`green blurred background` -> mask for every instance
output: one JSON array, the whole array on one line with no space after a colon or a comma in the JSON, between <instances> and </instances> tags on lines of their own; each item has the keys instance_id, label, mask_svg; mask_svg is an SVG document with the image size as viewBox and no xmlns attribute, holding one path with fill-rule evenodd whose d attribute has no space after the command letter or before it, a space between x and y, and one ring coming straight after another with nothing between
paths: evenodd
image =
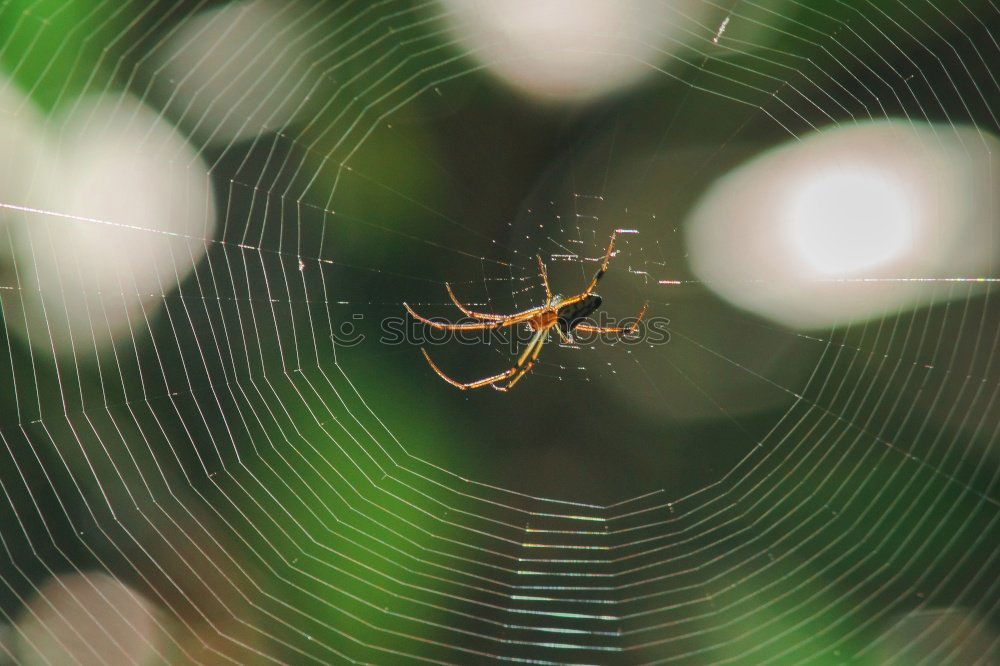
<instances>
[{"instance_id":1,"label":"green blurred background","mask_svg":"<svg viewBox=\"0 0 1000 666\"><path fill-rule=\"evenodd\" d=\"M942 2L722 3L733 42L721 53L687 43L633 86L584 103L531 100L485 71L445 29L437 3L296 3L248 40L247 59L299 29L276 62L309 83L292 120L273 130L235 137L218 132L168 68L179 25L224 3L10 0L0 4L0 73L25 101L1 111L21 120L30 104L54 142L67 141L56 118L87 94L132 95L178 131L204 163L214 197L215 235L176 240L140 235L181 254L193 242L205 253L189 274L145 305L132 333L107 348L51 353L11 331L17 311L5 300L0 400L2 546L0 599L9 661L130 662L115 634L46 615L50 581L102 571L141 594L154 609L140 660L149 663L407 663L537 659L541 663L887 663L967 663L997 655L997 310L989 288L934 284L941 302L814 332L794 331L727 302L705 287L689 266L683 221L712 184L749 159L822 128L890 118L997 130L996 7L989 2ZM415 345L380 343L380 322L403 315L404 300L428 315L453 317L443 282L478 307L502 313L540 303L534 253L599 256L614 228L630 228L600 290L610 314L627 317L648 300L651 315L669 320L670 343L570 349L548 344L538 369L509 394L456 391L433 375ZM432 350L443 369L464 380L496 373L512 363L502 346L449 345ZM592 263L549 261L554 290L571 295L587 283ZM16 260L0 264L0 285L13 299L25 290ZM89 621L109 627L114 604L99 594ZM366 337L357 347L332 343L346 322ZM263 76L265 100L286 94ZM0 259L15 255L9 232Z\"/></svg>"}]
</instances>

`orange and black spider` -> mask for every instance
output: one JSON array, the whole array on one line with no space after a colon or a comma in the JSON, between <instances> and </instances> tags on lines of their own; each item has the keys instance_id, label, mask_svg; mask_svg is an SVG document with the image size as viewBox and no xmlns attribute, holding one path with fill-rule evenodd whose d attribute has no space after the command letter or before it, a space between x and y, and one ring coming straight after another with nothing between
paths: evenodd
<instances>
[{"instance_id":1,"label":"orange and black spider","mask_svg":"<svg viewBox=\"0 0 1000 666\"><path fill-rule=\"evenodd\" d=\"M453 331L497 329L524 323L535 333L513 367L502 373L467 383L459 382L449 377L438 368L425 349L421 349L430 366L442 379L461 390L476 389L490 386L499 391L506 391L513 387L534 365L550 332L554 328L563 342L571 342L572 331L626 334L633 333L645 315L648 303L640 310L635 322L626 327L600 327L583 323L585 319L601 306L602 298L592 291L605 273L612 257L617 230L612 234L600 268L582 293L569 297L558 295L553 296L549 286L546 267L540 256L536 256L546 295L546 304L509 315L502 315L476 312L469 309L458 300L447 281L445 285L452 302L466 315L479 322L455 324L432 321L416 313L408 304L403 303L409 314L417 320L437 329Z\"/></svg>"}]
</instances>

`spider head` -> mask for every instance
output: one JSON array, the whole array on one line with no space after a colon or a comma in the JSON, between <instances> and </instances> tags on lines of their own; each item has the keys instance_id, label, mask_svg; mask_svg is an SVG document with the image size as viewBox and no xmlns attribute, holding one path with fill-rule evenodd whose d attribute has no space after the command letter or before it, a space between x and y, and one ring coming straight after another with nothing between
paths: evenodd
<instances>
[{"instance_id":1,"label":"spider head","mask_svg":"<svg viewBox=\"0 0 1000 666\"><path fill-rule=\"evenodd\" d=\"M602 299L597 293L591 293L581 301L559 308L558 313L560 324L564 331L569 332L573 330L576 326L587 318L602 305Z\"/></svg>"}]
</instances>

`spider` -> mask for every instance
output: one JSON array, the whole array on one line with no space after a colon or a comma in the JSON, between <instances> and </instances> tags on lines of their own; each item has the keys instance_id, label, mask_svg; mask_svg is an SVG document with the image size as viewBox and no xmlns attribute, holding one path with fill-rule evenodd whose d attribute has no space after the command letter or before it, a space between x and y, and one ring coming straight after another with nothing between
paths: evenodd
<instances>
[{"instance_id":1,"label":"spider","mask_svg":"<svg viewBox=\"0 0 1000 666\"><path fill-rule=\"evenodd\" d=\"M606 272L612 256L617 230L612 235L600 267L584 291L571 297L553 296L549 285L546 266L540 256L536 256L546 296L545 304L509 315L490 314L472 311L460 302L446 281L445 286L452 301L460 311L478 322L455 324L432 321L416 313L407 303L403 305L413 318L434 328L451 331L497 329L525 323L534 333L513 367L496 375L465 383L454 380L437 367L425 348L420 349L431 367L443 380L462 390L478 389L488 386L505 393L530 371L539 356L550 330L555 329L563 342L572 342L572 332L632 334L646 314L648 303L643 306L633 324L622 327L603 327L586 324L584 320L601 306L603 300L593 290Z\"/></svg>"}]
</instances>

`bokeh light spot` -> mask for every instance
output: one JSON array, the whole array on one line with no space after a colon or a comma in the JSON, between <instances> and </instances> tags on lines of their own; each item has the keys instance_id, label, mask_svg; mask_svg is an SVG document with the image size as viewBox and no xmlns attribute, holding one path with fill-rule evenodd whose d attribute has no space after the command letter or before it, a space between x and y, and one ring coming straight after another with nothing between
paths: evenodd
<instances>
[{"instance_id":1,"label":"bokeh light spot","mask_svg":"<svg viewBox=\"0 0 1000 666\"><path fill-rule=\"evenodd\" d=\"M899 181L887 172L862 168L818 173L809 177L789 199L788 218L792 242L802 258L818 271L832 275L848 274L882 264L899 256L909 244L915 222L911 195Z\"/></svg>"}]
</instances>

